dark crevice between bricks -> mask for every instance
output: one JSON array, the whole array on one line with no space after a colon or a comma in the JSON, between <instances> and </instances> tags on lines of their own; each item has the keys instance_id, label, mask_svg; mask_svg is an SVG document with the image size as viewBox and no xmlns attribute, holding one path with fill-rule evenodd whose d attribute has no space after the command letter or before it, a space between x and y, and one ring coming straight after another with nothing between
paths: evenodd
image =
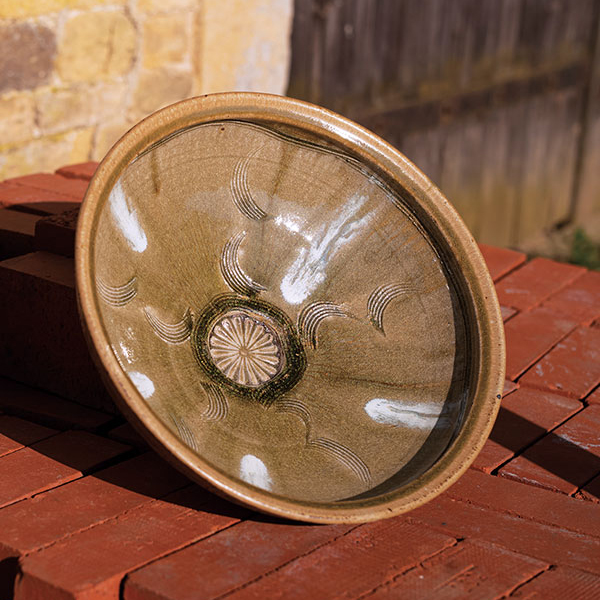
<instances>
[{"instance_id":1,"label":"dark crevice between bricks","mask_svg":"<svg viewBox=\"0 0 600 600\"><path fill-rule=\"evenodd\" d=\"M289 565L302 558L309 556L320 549L325 547L347 536L364 525L355 525L353 526L348 526L348 529L339 535L332 538L319 545L313 547L309 550L298 555L291 559L286 561L254 578L228 591L213 598L212 600L220 600L249 587L262 580L266 577L278 572ZM286 524L293 524L290 522L286 522Z\"/></svg>"},{"instance_id":2,"label":"dark crevice between bricks","mask_svg":"<svg viewBox=\"0 0 600 600\"><path fill-rule=\"evenodd\" d=\"M513 267L508 271L500 276L494 280L494 287L498 285L504 279L513 274L518 270L527 265L530 257L527 257L524 262L519 263ZM507 308L511 308L517 312L509 318L511 318L517 314L519 314L520 310L514 307L507 306ZM510 249L512 248L507 248ZM514 250L517 251L519 250Z\"/></svg>"},{"instance_id":3,"label":"dark crevice between bricks","mask_svg":"<svg viewBox=\"0 0 600 600\"><path fill-rule=\"evenodd\" d=\"M111 521L116 521L139 509L141 504L110 516L56 538L52 542L43 544L31 551L22 554L18 557L9 557L4 560L0 560L0 599L11 598L14 585L20 573L20 561L31 554L45 550L72 537ZM107 474L100 479L118 486L125 487L136 493L148 496L148 503L154 502L191 486L187 484L156 497L149 496L144 486L137 486L133 485L123 486L123 480L117 475ZM33 494L30 498L44 495L74 483L78 480L71 480L39 493ZM202 503L191 507L197 509L202 507ZM27 500L26 497L12 504ZM205 503L210 503L212 498L208 498ZM159 560L165 556L155 559Z\"/></svg>"},{"instance_id":4,"label":"dark crevice between bricks","mask_svg":"<svg viewBox=\"0 0 600 600\"><path fill-rule=\"evenodd\" d=\"M114 416L111 420L95 429L94 433L103 437L112 439L110 435L111 431L116 428L128 422L123 418L118 416Z\"/></svg>"},{"instance_id":5,"label":"dark crevice between bricks","mask_svg":"<svg viewBox=\"0 0 600 600\"><path fill-rule=\"evenodd\" d=\"M597 393L600 389L600 384L599 384L593 388L584 398L580 400L585 407L590 406L590 404L588 400L591 396Z\"/></svg>"},{"instance_id":6,"label":"dark crevice between bricks","mask_svg":"<svg viewBox=\"0 0 600 600\"><path fill-rule=\"evenodd\" d=\"M552 432L566 423L582 412L584 407L582 408L548 431L536 424L502 407L503 416L510 424L501 431L492 431L490 439L516 454L492 471L492 475L498 475L499 470L524 453L544 438L562 444L564 449L576 457L575 461L579 464L589 464L596 477L600 471L600 458L588 451ZM579 488L580 482L574 479L567 465L554 464L551 457L534 457L528 456L526 459L549 472ZM519 442L512 439L510 431L513 427L530 428L537 436L527 447L521 448ZM531 485L536 485L535 483L525 482ZM545 487L541 484L536 487Z\"/></svg>"},{"instance_id":7,"label":"dark crevice between bricks","mask_svg":"<svg viewBox=\"0 0 600 600\"><path fill-rule=\"evenodd\" d=\"M551 352L568 337L578 330L578 326L568 331L561 337L555 341L552 345L545 350L543 354L539 356L527 367L520 372L513 380L521 385L521 380L526 374L537 366L540 361L541 361ZM532 387L532 389L543 389L550 392L565 396L569 395L562 390L546 390L546 388L538 388L534 387L529 384L525 387ZM532 308L519 314L530 312L537 306ZM558 314L556 318L561 318Z\"/></svg>"},{"instance_id":8,"label":"dark crevice between bricks","mask_svg":"<svg viewBox=\"0 0 600 600\"><path fill-rule=\"evenodd\" d=\"M547 568L534 575L534 576L519 584L513 589L510 592L508 597L512 597L522 588L543 575L549 571L554 570L556 567L553 565L549 565Z\"/></svg>"},{"instance_id":9,"label":"dark crevice between bricks","mask_svg":"<svg viewBox=\"0 0 600 600\"><path fill-rule=\"evenodd\" d=\"M584 491L586 491L585 488L592 482L597 478L600 473L600 472L595 474L581 484L580 484L578 489L570 495L573 497L577 497L577 495ZM596 496L590 492L587 492L589 495L599 499L600 501L600 497Z\"/></svg>"},{"instance_id":10,"label":"dark crevice between bricks","mask_svg":"<svg viewBox=\"0 0 600 600\"><path fill-rule=\"evenodd\" d=\"M416 564L402 570L373 588L357 597L356 600L362 600L371 596L380 590L394 583L406 575L415 570L420 568L424 568L424 563L433 558L449 550L458 546L463 542L465 538L456 538L455 542L438 550L430 555L424 557Z\"/></svg>"},{"instance_id":11,"label":"dark crevice between bricks","mask_svg":"<svg viewBox=\"0 0 600 600\"><path fill-rule=\"evenodd\" d=\"M164 559L196 544L201 543L218 534L228 530L242 523L243 519L240 520L223 527L199 539L193 541L166 553L151 560L145 562L129 572L120 580L119 587L119 599L125 598L125 589L129 576L138 571ZM207 503L212 502L209 499ZM216 598L212 600L217 600Z\"/></svg>"}]
</instances>

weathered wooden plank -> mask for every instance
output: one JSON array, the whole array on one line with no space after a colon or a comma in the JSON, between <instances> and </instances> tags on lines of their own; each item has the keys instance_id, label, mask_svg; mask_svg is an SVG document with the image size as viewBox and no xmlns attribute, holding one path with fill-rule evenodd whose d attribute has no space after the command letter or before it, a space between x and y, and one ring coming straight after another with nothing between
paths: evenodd
<instances>
[{"instance_id":1,"label":"weathered wooden plank","mask_svg":"<svg viewBox=\"0 0 600 600\"><path fill-rule=\"evenodd\" d=\"M597 9L597 25L592 58L592 69L586 92L586 104L581 127L582 131L582 143L577 185L575 190L574 207L574 217L577 223L586 226L586 220L592 216L600 219L600 7ZM596 230L595 235L599 235Z\"/></svg>"},{"instance_id":2,"label":"weathered wooden plank","mask_svg":"<svg viewBox=\"0 0 600 600\"><path fill-rule=\"evenodd\" d=\"M571 218L574 189L579 191L578 204L600 203L600 154L600 83L596 82L589 96L598 108L590 113L584 153L578 150L583 103L589 82L590 58L600 11L600 0L456 0L448 3L442 0L296 0L290 94L338 110L375 131L406 153L449 197L479 240L494 244L525 244L543 231ZM583 179L579 188L574 181L580 160Z\"/></svg>"},{"instance_id":3,"label":"weathered wooden plank","mask_svg":"<svg viewBox=\"0 0 600 600\"><path fill-rule=\"evenodd\" d=\"M487 87L517 78L521 79L560 69L586 60L593 37L593 16L598 0L464 0L445 1L441 0L296 0L294 28L292 38L293 48L289 95L317 102L351 116L370 110L421 100L444 97Z\"/></svg>"}]
</instances>

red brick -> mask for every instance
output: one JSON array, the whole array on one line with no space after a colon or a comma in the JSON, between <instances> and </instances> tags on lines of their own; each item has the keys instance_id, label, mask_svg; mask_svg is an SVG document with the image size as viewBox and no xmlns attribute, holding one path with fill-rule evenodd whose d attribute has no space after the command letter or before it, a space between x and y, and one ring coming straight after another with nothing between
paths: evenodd
<instances>
[{"instance_id":1,"label":"red brick","mask_svg":"<svg viewBox=\"0 0 600 600\"><path fill-rule=\"evenodd\" d=\"M501 313L504 324L518 312L516 309L510 307L500 306Z\"/></svg>"},{"instance_id":2,"label":"red brick","mask_svg":"<svg viewBox=\"0 0 600 600\"><path fill-rule=\"evenodd\" d=\"M543 391L522 387L503 399L499 414L489 439L473 464L474 468L489 473L499 467L516 454L544 435L549 430L557 426L582 408L581 403L573 399Z\"/></svg>"},{"instance_id":3,"label":"red brick","mask_svg":"<svg viewBox=\"0 0 600 600\"><path fill-rule=\"evenodd\" d=\"M146 449L148 445L144 439L140 436L130 424L126 423L118 426L111 430L108 435L113 439L141 449Z\"/></svg>"},{"instance_id":4,"label":"red brick","mask_svg":"<svg viewBox=\"0 0 600 600\"><path fill-rule=\"evenodd\" d=\"M506 379L504 383L503 391L501 396L505 397L520 388L519 384L512 381L508 379Z\"/></svg>"},{"instance_id":5,"label":"red brick","mask_svg":"<svg viewBox=\"0 0 600 600\"><path fill-rule=\"evenodd\" d=\"M68 178L82 179L89 181L93 176L98 166L98 162L87 162L63 167L57 170L56 173Z\"/></svg>"},{"instance_id":6,"label":"red brick","mask_svg":"<svg viewBox=\"0 0 600 600\"><path fill-rule=\"evenodd\" d=\"M63 256L70 257L74 257L75 235L79 211L79 207L67 212L42 218L37 221L35 228L35 249L39 251L46 251Z\"/></svg>"},{"instance_id":7,"label":"red brick","mask_svg":"<svg viewBox=\"0 0 600 600\"><path fill-rule=\"evenodd\" d=\"M7 180L4 183L9 185L22 186L35 189L52 192L73 198L80 201L82 200L89 184L85 180L64 177L58 174L41 173L37 173Z\"/></svg>"},{"instance_id":8,"label":"red brick","mask_svg":"<svg viewBox=\"0 0 600 600\"><path fill-rule=\"evenodd\" d=\"M600 387L598 387L595 391L585 398L585 402L588 404L600 404Z\"/></svg>"},{"instance_id":9,"label":"red brick","mask_svg":"<svg viewBox=\"0 0 600 600\"><path fill-rule=\"evenodd\" d=\"M522 377L520 383L534 387L562 392L576 398L584 398L600 381L600 330L589 328L580 328L573 332Z\"/></svg>"},{"instance_id":10,"label":"red brick","mask_svg":"<svg viewBox=\"0 0 600 600\"><path fill-rule=\"evenodd\" d=\"M575 495L575 497L598 504L600 504L600 475L598 475L589 482L584 485Z\"/></svg>"},{"instance_id":11,"label":"red brick","mask_svg":"<svg viewBox=\"0 0 600 600\"><path fill-rule=\"evenodd\" d=\"M51 203L56 202L60 203L67 202L74 202L73 198L66 196L55 191L46 190L42 190L28 186L12 185L4 183L0 183L0 207L7 207L15 205L24 205L32 203Z\"/></svg>"},{"instance_id":12,"label":"red brick","mask_svg":"<svg viewBox=\"0 0 600 600\"><path fill-rule=\"evenodd\" d=\"M0 561L10 557L20 557L43 548L69 536L115 517L127 511L153 501L189 484L188 480L152 453L148 453L103 470L4 508L0 513Z\"/></svg>"},{"instance_id":13,"label":"red brick","mask_svg":"<svg viewBox=\"0 0 600 600\"><path fill-rule=\"evenodd\" d=\"M577 600L590 600L594 598L600 598L600 578L596 575L568 567L560 566L551 568L518 589L511 597L526 600L550 600L554 599Z\"/></svg>"},{"instance_id":14,"label":"red brick","mask_svg":"<svg viewBox=\"0 0 600 600\"><path fill-rule=\"evenodd\" d=\"M0 506L5 506L22 499L78 478L85 472L126 452L129 448L122 444L85 432L68 431L54 436L0 458L0 480L3 484L0 488Z\"/></svg>"},{"instance_id":15,"label":"red brick","mask_svg":"<svg viewBox=\"0 0 600 600\"><path fill-rule=\"evenodd\" d=\"M585 268L565 264L542 258L537 258L508 275L497 284L496 289L500 303L520 310L530 309L575 280L586 272Z\"/></svg>"},{"instance_id":16,"label":"red brick","mask_svg":"<svg viewBox=\"0 0 600 600\"><path fill-rule=\"evenodd\" d=\"M584 484L600 472L600 444L598 444L598 433L600 429L600 406L595 405L587 407L527 450L520 456L511 461L499 471L499 475L569 494L575 493L580 486Z\"/></svg>"},{"instance_id":17,"label":"red brick","mask_svg":"<svg viewBox=\"0 0 600 600\"><path fill-rule=\"evenodd\" d=\"M58 433L57 431L16 417L0 415L0 457L4 456L17 450Z\"/></svg>"},{"instance_id":18,"label":"red brick","mask_svg":"<svg viewBox=\"0 0 600 600\"><path fill-rule=\"evenodd\" d=\"M546 353L577 326L576 322L554 314L542 308L537 308L531 311L520 313L505 324L506 346L506 376L510 379L515 379Z\"/></svg>"},{"instance_id":19,"label":"red brick","mask_svg":"<svg viewBox=\"0 0 600 600\"><path fill-rule=\"evenodd\" d=\"M0 209L0 261L10 257L28 253L33 251L35 230L35 226L38 220L37 216L16 211L4 209Z\"/></svg>"},{"instance_id":20,"label":"red brick","mask_svg":"<svg viewBox=\"0 0 600 600\"><path fill-rule=\"evenodd\" d=\"M80 203L73 200L67 200L65 201L49 201L31 202L20 204L14 204L9 207L10 210L17 211L44 217L63 213L67 211L73 210L79 207ZM16 187L15 185L15 189L22 189Z\"/></svg>"},{"instance_id":21,"label":"red brick","mask_svg":"<svg viewBox=\"0 0 600 600\"><path fill-rule=\"evenodd\" d=\"M455 543L454 539L408 522L403 517L361 526L333 542L295 560L228 596L232 600L273 598L285 591L286 600L313 598L323 599L344 597L357 598L398 574L405 571Z\"/></svg>"},{"instance_id":22,"label":"red brick","mask_svg":"<svg viewBox=\"0 0 600 600\"><path fill-rule=\"evenodd\" d=\"M425 561L407 573L396 577L369 595L369 600L408 598L416 600L423 598L473 600L502 597L520 585L546 570L549 566L542 562L510 551L495 545L478 541L465 541Z\"/></svg>"},{"instance_id":23,"label":"red brick","mask_svg":"<svg viewBox=\"0 0 600 600\"><path fill-rule=\"evenodd\" d=\"M526 257L523 253L503 248L492 246L485 244L478 244L491 276L494 281L498 281L502 277L520 265L525 262Z\"/></svg>"},{"instance_id":24,"label":"red brick","mask_svg":"<svg viewBox=\"0 0 600 600\"><path fill-rule=\"evenodd\" d=\"M129 511L118 517L76 534L43 550L26 556L21 562L21 573L15 585L15 600L38 598L49 600L56 598L118 598L121 581L128 572L234 524L240 519L234 514L210 512L214 507L204 510L184 506L192 499L178 494L178 503L159 500ZM194 486L193 491L200 501L206 502L206 494Z\"/></svg>"},{"instance_id":25,"label":"red brick","mask_svg":"<svg viewBox=\"0 0 600 600\"><path fill-rule=\"evenodd\" d=\"M153 563L129 575L124 585L124 599L137 600L156 598L179 600L197 599L200 589L203 598L217 598L259 578L266 573L272 572L296 558L307 553L344 535L356 526L345 525L325 526L305 525L301 526L270 520L247 521Z\"/></svg>"},{"instance_id":26,"label":"red brick","mask_svg":"<svg viewBox=\"0 0 600 600\"><path fill-rule=\"evenodd\" d=\"M483 540L500 545L515 552L536 558L550 564L566 565L600 574L600 561L596 560L600 553L600 540L584 534L572 532L562 528L541 524L513 515L451 499L444 495L410 512L409 518L447 534L463 538Z\"/></svg>"},{"instance_id":27,"label":"red brick","mask_svg":"<svg viewBox=\"0 0 600 600\"><path fill-rule=\"evenodd\" d=\"M537 487L499 477L488 475L470 469L445 493L446 497L511 515L593 537L600 538L600 506L578 500L568 496Z\"/></svg>"},{"instance_id":28,"label":"red brick","mask_svg":"<svg viewBox=\"0 0 600 600\"><path fill-rule=\"evenodd\" d=\"M63 399L39 390L0 377L0 407L5 413L19 416L59 429L83 429L95 431L109 423L114 417L110 415Z\"/></svg>"},{"instance_id":29,"label":"red brick","mask_svg":"<svg viewBox=\"0 0 600 600\"><path fill-rule=\"evenodd\" d=\"M600 272L590 272L586 273L570 285L548 299L544 304L549 309L557 313L563 314L572 320L576 320L581 323L590 323L595 319L600 317Z\"/></svg>"},{"instance_id":30,"label":"red brick","mask_svg":"<svg viewBox=\"0 0 600 600\"><path fill-rule=\"evenodd\" d=\"M88 406L111 412L116 412L114 405L89 354L79 319L74 284L74 260L44 252L37 252L0 262L0 374Z\"/></svg>"}]
</instances>

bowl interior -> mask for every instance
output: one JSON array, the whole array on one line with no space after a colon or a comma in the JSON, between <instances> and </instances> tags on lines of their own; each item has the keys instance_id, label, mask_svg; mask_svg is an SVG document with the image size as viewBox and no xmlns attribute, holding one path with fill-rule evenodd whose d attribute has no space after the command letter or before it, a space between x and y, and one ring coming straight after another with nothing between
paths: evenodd
<instances>
[{"instance_id":1,"label":"bowl interior","mask_svg":"<svg viewBox=\"0 0 600 600\"><path fill-rule=\"evenodd\" d=\"M184 128L151 145L122 171L99 209L92 250L95 299L101 326L121 369L162 424L226 481L242 482L291 501L345 504L405 488L440 459L458 434L474 399L473 376L480 366L476 328L457 273L431 232L413 212L403 191L345 149L313 140L300 130L276 128L258 121L222 120Z\"/></svg>"}]
</instances>

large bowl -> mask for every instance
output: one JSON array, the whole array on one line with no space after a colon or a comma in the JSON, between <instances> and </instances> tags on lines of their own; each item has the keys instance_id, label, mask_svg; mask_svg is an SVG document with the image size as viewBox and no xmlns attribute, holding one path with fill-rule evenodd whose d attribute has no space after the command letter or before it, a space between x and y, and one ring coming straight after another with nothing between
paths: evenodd
<instances>
[{"instance_id":1,"label":"large bowl","mask_svg":"<svg viewBox=\"0 0 600 600\"><path fill-rule=\"evenodd\" d=\"M313 522L360 522L393 516L426 502L452 484L470 464L486 440L498 410L504 374L504 344L502 322L492 282L476 245L460 218L437 188L405 157L374 134L332 112L296 100L260 94L234 93L195 98L164 108L138 124L113 147L97 170L82 206L76 244L77 283L82 319L92 351L119 407L155 448L196 481L235 501L269 513Z\"/></svg>"}]
</instances>

